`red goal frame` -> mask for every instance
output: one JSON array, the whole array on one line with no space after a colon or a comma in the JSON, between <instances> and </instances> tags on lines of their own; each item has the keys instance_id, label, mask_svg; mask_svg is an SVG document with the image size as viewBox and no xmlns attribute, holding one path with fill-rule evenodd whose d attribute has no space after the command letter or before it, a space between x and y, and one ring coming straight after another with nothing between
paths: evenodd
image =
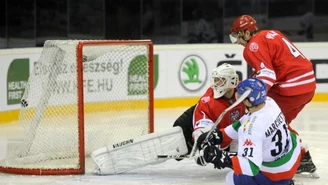
<instances>
[{"instance_id":1,"label":"red goal frame","mask_svg":"<svg viewBox=\"0 0 328 185\"><path fill-rule=\"evenodd\" d=\"M80 41L76 47L77 61L77 76L78 98L78 129L79 151L79 168L55 169L30 169L20 168L6 167L0 166L0 172L16 174L37 175L60 175L85 174L85 161L86 157L85 152L85 141L84 132L85 134L84 125L84 103L83 80L83 46L102 45L113 45L111 44L120 45L128 44L131 45L148 45L149 52L148 56L149 60L148 71L149 78L148 79L149 112L149 133L154 132L154 73L153 48L153 44L151 40L99 40L97 41L93 40L88 41Z\"/></svg>"}]
</instances>

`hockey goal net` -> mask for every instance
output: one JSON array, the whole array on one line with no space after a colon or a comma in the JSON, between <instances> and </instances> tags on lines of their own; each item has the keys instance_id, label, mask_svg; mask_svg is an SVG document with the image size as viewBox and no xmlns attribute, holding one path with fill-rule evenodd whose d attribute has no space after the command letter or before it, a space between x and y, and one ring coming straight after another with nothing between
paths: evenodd
<instances>
[{"instance_id":1,"label":"hockey goal net","mask_svg":"<svg viewBox=\"0 0 328 185\"><path fill-rule=\"evenodd\" d=\"M9 146L6 158L0 162L0 171L8 173L45 175L68 174L85 174L85 160L91 152L110 143L118 142L153 132L153 46L150 40L122 40L118 41L100 40L87 41L81 40L50 40L45 42L42 52L38 61L33 63L33 70L31 74L22 99L19 120L24 130L24 138L19 145Z\"/></svg>"}]
</instances>

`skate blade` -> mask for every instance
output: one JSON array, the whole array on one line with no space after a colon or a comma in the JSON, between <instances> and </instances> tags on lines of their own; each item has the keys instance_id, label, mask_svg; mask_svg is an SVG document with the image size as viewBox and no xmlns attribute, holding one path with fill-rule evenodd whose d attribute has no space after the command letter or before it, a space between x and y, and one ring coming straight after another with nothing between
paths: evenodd
<instances>
[{"instance_id":1,"label":"skate blade","mask_svg":"<svg viewBox=\"0 0 328 185\"><path fill-rule=\"evenodd\" d=\"M320 178L320 176L315 172L311 173L303 172L299 174L294 175L297 177L305 178L316 179Z\"/></svg>"}]
</instances>

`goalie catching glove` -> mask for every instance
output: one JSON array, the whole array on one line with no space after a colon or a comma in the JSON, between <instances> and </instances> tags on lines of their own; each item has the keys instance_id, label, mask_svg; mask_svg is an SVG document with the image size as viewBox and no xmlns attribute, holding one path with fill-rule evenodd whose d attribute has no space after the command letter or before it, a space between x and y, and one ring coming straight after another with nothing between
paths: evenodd
<instances>
[{"instance_id":1,"label":"goalie catching glove","mask_svg":"<svg viewBox=\"0 0 328 185\"><path fill-rule=\"evenodd\" d=\"M208 134L208 132L206 132L200 135L197 140L197 146L198 150L204 149L207 146L211 146L220 145L222 143L223 135L221 131L217 129L215 129L209 136L207 139L207 141L205 141Z\"/></svg>"}]
</instances>

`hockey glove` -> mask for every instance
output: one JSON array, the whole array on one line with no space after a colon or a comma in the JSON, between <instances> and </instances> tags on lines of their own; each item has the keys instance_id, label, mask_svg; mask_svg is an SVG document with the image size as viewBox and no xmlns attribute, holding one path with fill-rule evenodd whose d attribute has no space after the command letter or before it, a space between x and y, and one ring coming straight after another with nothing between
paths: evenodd
<instances>
[{"instance_id":1,"label":"hockey glove","mask_svg":"<svg viewBox=\"0 0 328 185\"><path fill-rule=\"evenodd\" d=\"M198 154L198 155L195 159L196 163L201 166L206 166L207 164L206 160L205 162L204 154L204 150L203 149L199 151Z\"/></svg>"},{"instance_id":2,"label":"hockey glove","mask_svg":"<svg viewBox=\"0 0 328 185\"><path fill-rule=\"evenodd\" d=\"M218 148L219 147L211 146L206 146L204 149L204 160L209 163L213 163L214 164L214 168L222 169L226 167L232 168L232 164L231 159L226 151L223 151Z\"/></svg>"},{"instance_id":3,"label":"hockey glove","mask_svg":"<svg viewBox=\"0 0 328 185\"><path fill-rule=\"evenodd\" d=\"M199 150L203 149L207 146L211 146L218 145L222 143L223 136L221 131L217 129L215 129L209 136L207 140L208 141L205 141L206 137L208 133L209 132L206 132L200 135L197 140L197 147Z\"/></svg>"}]
</instances>

